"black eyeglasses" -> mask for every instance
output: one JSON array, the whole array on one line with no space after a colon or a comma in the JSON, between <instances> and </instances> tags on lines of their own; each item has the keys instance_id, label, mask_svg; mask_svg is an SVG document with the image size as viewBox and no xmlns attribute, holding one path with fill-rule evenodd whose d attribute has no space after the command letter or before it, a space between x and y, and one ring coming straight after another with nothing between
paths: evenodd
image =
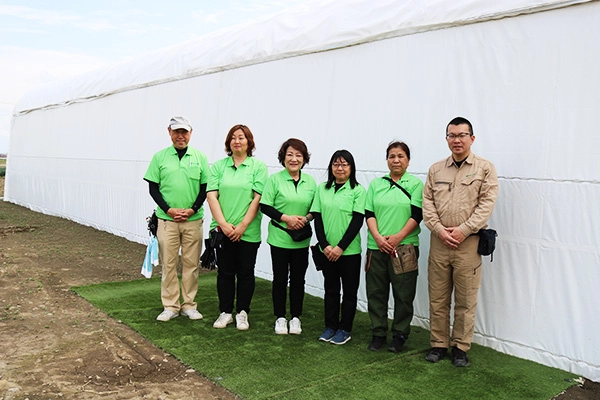
<instances>
[{"instance_id":1,"label":"black eyeglasses","mask_svg":"<svg viewBox=\"0 0 600 400\"><path fill-rule=\"evenodd\" d=\"M464 132L457 135L453 134L446 134L446 139L451 140L455 140L456 138L463 139L472 135L469 133L464 133Z\"/></svg>"}]
</instances>

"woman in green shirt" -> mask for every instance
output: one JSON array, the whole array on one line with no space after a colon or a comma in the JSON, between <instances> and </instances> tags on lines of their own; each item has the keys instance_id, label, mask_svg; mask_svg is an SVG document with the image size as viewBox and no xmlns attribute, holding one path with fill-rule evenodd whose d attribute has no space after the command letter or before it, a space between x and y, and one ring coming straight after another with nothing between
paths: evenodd
<instances>
[{"instance_id":1,"label":"woman in green shirt","mask_svg":"<svg viewBox=\"0 0 600 400\"><path fill-rule=\"evenodd\" d=\"M224 328L233 321L232 314L236 297L236 325L239 330L249 329L248 315L255 286L255 278L254 271L257 253L261 238L260 226L262 215L259 209L259 203L268 174L265 163L252 157L255 147L253 135L246 125L235 125L230 130L225 141L225 147L228 157L215 162L212 166L207 189L207 198L213 219L211 229L218 227L224 236L222 243L217 249L217 262L218 266L217 289L221 314L212 326L216 328Z\"/></svg>"},{"instance_id":2,"label":"woman in green shirt","mask_svg":"<svg viewBox=\"0 0 600 400\"><path fill-rule=\"evenodd\" d=\"M322 268L325 292L324 299L325 329L318 340L341 345L351 339L350 333L352 328L357 306L357 294L360 280L361 240L359 233L363 223L366 191L356 180L356 167L352 154L346 150L338 150L332 155L328 168L328 180L317 187L311 211L315 221L315 230L319 245L327 260ZM343 295L340 318L340 299L343 286Z\"/></svg>"},{"instance_id":3,"label":"woman in green shirt","mask_svg":"<svg viewBox=\"0 0 600 400\"><path fill-rule=\"evenodd\" d=\"M272 294L274 313L276 317L275 328L275 334L300 334L302 330L300 319L302 312L304 295L305 277L308 265L308 250L310 243L310 236L300 241L295 241L283 228L295 231L310 228L309 222L313 218L309 213L313 200L316 188L316 184L313 177L301 171L304 165L308 164L310 157L306 144L299 139L291 138L283 143L278 153L278 159L285 169L270 176L267 181L261 199L260 210L272 220L268 227L268 236L267 241L270 245L273 275ZM286 317L286 303L288 280L289 284L290 311L289 332Z\"/></svg>"},{"instance_id":4,"label":"woman in green shirt","mask_svg":"<svg viewBox=\"0 0 600 400\"><path fill-rule=\"evenodd\" d=\"M386 344L388 329L388 313L389 291L391 285L394 301L394 312L392 326L392 341L388 351L401 352L410 332L410 323L413 317L413 301L415 296L418 271L419 224L422 219L422 200L423 182L418 178L406 172L410 161L410 149L405 143L396 141L389 144L386 150L386 156L389 174L371 181L367 194L365 217L369 231L367 244L366 283L369 316L371 320L372 339L368 346L369 351L377 351Z\"/></svg>"}]
</instances>

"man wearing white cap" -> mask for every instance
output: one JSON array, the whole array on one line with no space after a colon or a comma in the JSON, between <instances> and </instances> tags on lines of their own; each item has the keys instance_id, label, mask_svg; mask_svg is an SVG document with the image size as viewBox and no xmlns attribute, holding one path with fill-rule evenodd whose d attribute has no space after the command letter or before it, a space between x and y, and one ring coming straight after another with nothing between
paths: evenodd
<instances>
[{"instance_id":1,"label":"man wearing white cap","mask_svg":"<svg viewBox=\"0 0 600 400\"><path fill-rule=\"evenodd\" d=\"M170 120L168 131L173 145L154 154L144 178L149 184L150 194L158 206L156 212L158 219L157 236L159 248L159 256L162 267L161 297L164 310L156 319L160 321L168 321L182 314L193 320L202 319L202 315L198 312L195 298L198 288L198 275L199 261L202 245L203 219L204 213L203 204L206 197L206 191L209 169L206 154L188 146L192 131L192 127L187 117L177 116ZM181 291L177 271L180 247L182 266Z\"/></svg>"}]
</instances>

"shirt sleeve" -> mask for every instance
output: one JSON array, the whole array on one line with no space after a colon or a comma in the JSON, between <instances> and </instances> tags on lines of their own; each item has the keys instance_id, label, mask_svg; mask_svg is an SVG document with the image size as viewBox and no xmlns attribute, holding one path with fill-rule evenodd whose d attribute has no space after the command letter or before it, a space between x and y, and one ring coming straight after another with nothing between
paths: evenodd
<instances>
[{"instance_id":1,"label":"shirt sleeve","mask_svg":"<svg viewBox=\"0 0 600 400\"><path fill-rule=\"evenodd\" d=\"M362 185L359 185L355 187L354 192L354 197L353 212L355 212L364 215L365 211L366 197L366 191Z\"/></svg>"},{"instance_id":2,"label":"shirt sleeve","mask_svg":"<svg viewBox=\"0 0 600 400\"><path fill-rule=\"evenodd\" d=\"M160 163L158 159L158 154L160 153L157 153L153 155L153 156L146 172L143 179L150 182L154 182L160 184Z\"/></svg>"},{"instance_id":3,"label":"shirt sleeve","mask_svg":"<svg viewBox=\"0 0 600 400\"><path fill-rule=\"evenodd\" d=\"M371 212L371 214L374 214L374 195L375 189L374 185L376 181L374 179L369 186L366 196L365 201L365 210L367 210Z\"/></svg>"},{"instance_id":4,"label":"shirt sleeve","mask_svg":"<svg viewBox=\"0 0 600 400\"><path fill-rule=\"evenodd\" d=\"M466 221L459 225L459 228L464 235L467 236L477 233L480 229L485 227L493 211L498 193L498 177L494 165L486 161L483 167L483 178L477 201L475 208L470 216Z\"/></svg>"},{"instance_id":5,"label":"shirt sleeve","mask_svg":"<svg viewBox=\"0 0 600 400\"><path fill-rule=\"evenodd\" d=\"M320 196L322 189L323 191L323 186L319 185L316 189L312 204L310 208L310 211L313 215L315 212L320 213L321 211L321 203Z\"/></svg>"},{"instance_id":6,"label":"shirt sleeve","mask_svg":"<svg viewBox=\"0 0 600 400\"><path fill-rule=\"evenodd\" d=\"M210 168L207 157L203 152L200 160L201 164L202 174L201 173L200 183L203 184L207 184L210 174Z\"/></svg>"},{"instance_id":7,"label":"shirt sleeve","mask_svg":"<svg viewBox=\"0 0 600 400\"><path fill-rule=\"evenodd\" d=\"M220 186L220 182L223 174L224 163L220 161L213 163L212 169L210 167L210 172L208 177L207 192L214 191L218 191Z\"/></svg>"},{"instance_id":8,"label":"shirt sleeve","mask_svg":"<svg viewBox=\"0 0 600 400\"><path fill-rule=\"evenodd\" d=\"M439 234L444 228L442 224L434 202L433 193L433 186L435 182L435 178L434 165L429 170L423 190L422 201L423 220L428 229L435 234Z\"/></svg>"},{"instance_id":9,"label":"shirt sleeve","mask_svg":"<svg viewBox=\"0 0 600 400\"><path fill-rule=\"evenodd\" d=\"M264 188L268 178L268 170L265 163L257 160L257 165L254 176L254 181L252 186L252 190L260 195L262 195Z\"/></svg>"}]
</instances>

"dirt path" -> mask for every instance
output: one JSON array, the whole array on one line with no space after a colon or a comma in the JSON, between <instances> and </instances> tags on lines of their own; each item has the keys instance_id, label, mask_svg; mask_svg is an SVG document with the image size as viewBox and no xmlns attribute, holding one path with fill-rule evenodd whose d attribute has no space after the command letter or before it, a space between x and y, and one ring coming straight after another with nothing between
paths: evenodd
<instances>
[{"instance_id":1,"label":"dirt path","mask_svg":"<svg viewBox=\"0 0 600 400\"><path fill-rule=\"evenodd\" d=\"M182 364L147 341L131 329L108 317L68 289L73 286L112 281L138 279L145 250L143 246L109 234L62 219L36 213L22 207L0 201L0 400L97 399L235 399L233 395ZM582 386L574 386L556 400L600 400L600 384L586 381ZM0 176L0 197L3 196L4 179Z\"/></svg>"},{"instance_id":2,"label":"dirt path","mask_svg":"<svg viewBox=\"0 0 600 400\"><path fill-rule=\"evenodd\" d=\"M0 399L164 399L231 399L236 398L222 388L204 378L145 340L131 329L111 319L69 290L70 286L109 281L138 279L145 247L63 219L46 216L9 203L0 202Z\"/></svg>"}]
</instances>

